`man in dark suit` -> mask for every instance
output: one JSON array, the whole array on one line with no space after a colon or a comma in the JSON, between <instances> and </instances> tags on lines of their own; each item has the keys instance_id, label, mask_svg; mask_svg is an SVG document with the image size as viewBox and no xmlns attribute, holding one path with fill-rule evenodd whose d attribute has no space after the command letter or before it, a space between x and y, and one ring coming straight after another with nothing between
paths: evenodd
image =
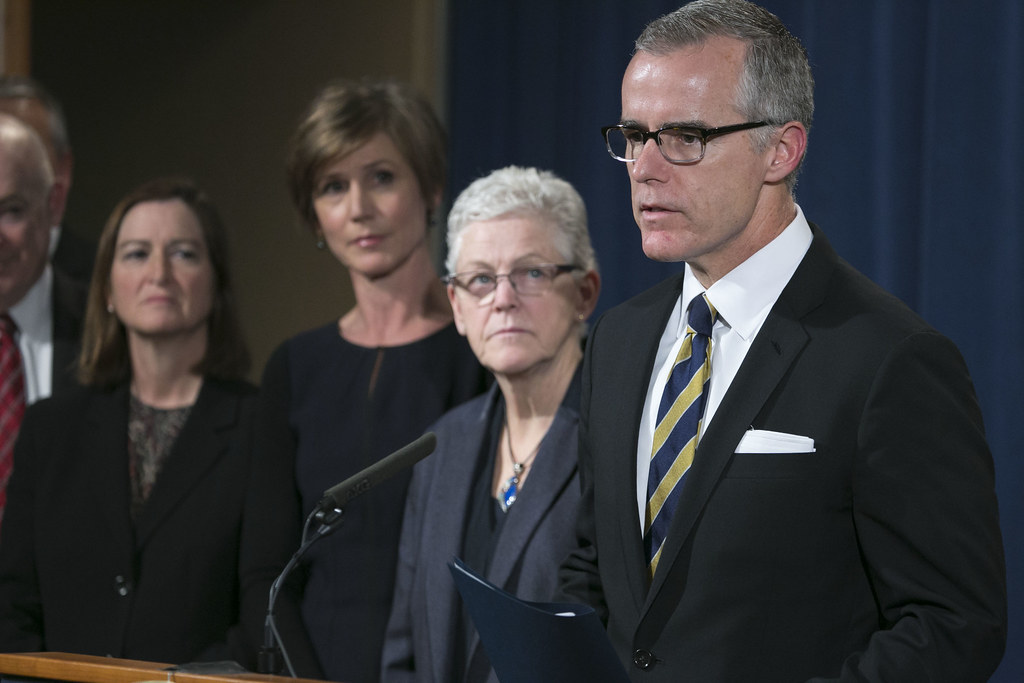
<instances>
[{"instance_id":1,"label":"man in dark suit","mask_svg":"<svg viewBox=\"0 0 1024 683\"><path fill-rule=\"evenodd\" d=\"M635 681L985 681L1001 660L1006 638L1005 572L991 460L973 387L963 360L952 343L838 257L818 228L808 223L791 194L813 115L813 82L805 51L776 17L754 5L736 0L694 2L648 25L622 80L622 124L606 129L609 153L626 163L644 252L654 260L684 262L683 272L607 313L593 328L584 362L580 433L580 475L583 486L577 548L561 568L564 595L593 605L605 619L611 640ZM672 441L685 419L663 421L690 404L698 406L693 431L666 468L653 471L655 445ZM675 398L675 361L701 378Z\"/></svg>"},{"instance_id":2,"label":"man in dark suit","mask_svg":"<svg viewBox=\"0 0 1024 683\"><path fill-rule=\"evenodd\" d=\"M11 359L0 378L0 421L0 518L11 464L11 454L23 406L75 385L74 367L81 330L86 294L84 287L50 266L48 260L51 218L63 203L63 189L54 179L44 146L31 128L12 116L0 113L0 316L2 320L4 353ZM8 391L8 383L18 389Z\"/></svg>"},{"instance_id":3,"label":"man in dark suit","mask_svg":"<svg viewBox=\"0 0 1024 683\"><path fill-rule=\"evenodd\" d=\"M50 253L53 265L70 277L88 286L95 255L95 243L64 227L63 222L65 209L73 178L74 158L63 109L59 101L40 83L28 76L0 76L0 111L16 117L31 127L37 134L46 148L54 176L54 183L61 188L59 205L54 207L52 214Z\"/></svg>"}]
</instances>

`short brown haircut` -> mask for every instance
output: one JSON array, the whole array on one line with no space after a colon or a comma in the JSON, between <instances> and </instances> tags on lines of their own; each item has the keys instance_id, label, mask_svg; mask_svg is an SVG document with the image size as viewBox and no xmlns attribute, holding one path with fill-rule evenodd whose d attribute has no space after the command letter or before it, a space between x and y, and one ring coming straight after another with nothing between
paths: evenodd
<instances>
[{"instance_id":1,"label":"short brown haircut","mask_svg":"<svg viewBox=\"0 0 1024 683\"><path fill-rule=\"evenodd\" d=\"M320 91L311 104L291 141L287 166L289 186L293 203L307 227L315 231L320 228L313 204L314 191L318 176L327 163L350 154L378 133L386 133L415 173L422 196L428 207L433 207L444 189L446 168L446 137L444 129L427 100L410 86L396 81L360 81L342 80L331 83Z\"/></svg>"},{"instance_id":2,"label":"short brown haircut","mask_svg":"<svg viewBox=\"0 0 1024 683\"><path fill-rule=\"evenodd\" d=\"M87 305L78 375L83 384L102 387L108 387L128 381L131 376L130 358L125 328L115 314L107 310L110 292L110 277L118 235L124 218L131 208L143 202L181 200L197 218L214 273L213 303L208 321L207 349L203 358L193 370L199 374L229 379L242 378L249 368L250 356L241 331L229 270L229 256L226 231L216 208L206 195L191 180L180 178L165 178L147 182L127 195L118 203L107 222L99 240Z\"/></svg>"}]
</instances>

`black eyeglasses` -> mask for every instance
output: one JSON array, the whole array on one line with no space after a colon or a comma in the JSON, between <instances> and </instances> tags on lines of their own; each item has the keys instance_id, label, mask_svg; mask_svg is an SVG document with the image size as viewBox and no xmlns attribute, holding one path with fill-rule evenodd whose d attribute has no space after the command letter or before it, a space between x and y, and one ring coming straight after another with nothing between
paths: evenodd
<instances>
[{"instance_id":1,"label":"black eyeglasses","mask_svg":"<svg viewBox=\"0 0 1024 683\"><path fill-rule=\"evenodd\" d=\"M671 163L690 163L698 161L704 157L707 141L714 137L769 125L765 120L711 128L704 128L671 126L651 131L646 131L630 126L618 125L601 128L610 155L617 160L627 162L635 161L648 140L654 139L663 157Z\"/></svg>"},{"instance_id":2,"label":"black eyeglasses","mask_svg":"<svg viewBox=\"0 0 1024 683\"><path fill-rule=\"evenodd\" d=\"M528 296L540 295L550 289L553 281L558 275L582 269L578 265L568 264L538 264L518 267L505 274L499 274L489 271L480 270L453 274L442 279L445 283L462 289L478 300L480 304L484 304L494 292L501 278L507 278L509 282L517 294Z\"/></svg>"}]
</instances>

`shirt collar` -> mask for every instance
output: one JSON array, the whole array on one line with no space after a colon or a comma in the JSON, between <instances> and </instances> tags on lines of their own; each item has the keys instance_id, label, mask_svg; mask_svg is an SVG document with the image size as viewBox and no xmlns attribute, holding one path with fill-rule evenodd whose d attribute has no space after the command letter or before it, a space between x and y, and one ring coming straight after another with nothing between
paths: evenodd
<instances>
[{"instance_id":1,"label":"shirt collar","mask_svg":"<svg viewBox=\"0 0 1024 683\"><path fill-rule=\"evenodd\" d=\"M805 255L812 241L811 229L798 204L795 218L778 236L706 290L708 298L718 313L719 318L747 342L757 331ZM687 264L679 305L683 314L690 301L704 290ZM680 315L680 336L685 330L685 315Z\"/></svg>"}]
</instances>

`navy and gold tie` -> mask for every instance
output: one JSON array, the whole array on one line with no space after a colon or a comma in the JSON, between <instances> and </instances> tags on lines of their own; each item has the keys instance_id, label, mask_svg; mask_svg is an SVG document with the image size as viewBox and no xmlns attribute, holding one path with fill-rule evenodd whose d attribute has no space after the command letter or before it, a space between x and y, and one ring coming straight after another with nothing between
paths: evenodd
<instances>
[{"instance_id":1,"label":"navy and gold tie","mask_svg":"<svg viewBox=\"0 0 1024 683\"><path fill-rule=\"evenodd\" d=\"M644 542L650 578L654 576L672 515L679 500L687 472L693 460L705 406L710 375L711 334L716 312L702 293L692 300L689 307L687 331L662 396L653 443L648 482Z\"/></svg>"}]
</instances>

